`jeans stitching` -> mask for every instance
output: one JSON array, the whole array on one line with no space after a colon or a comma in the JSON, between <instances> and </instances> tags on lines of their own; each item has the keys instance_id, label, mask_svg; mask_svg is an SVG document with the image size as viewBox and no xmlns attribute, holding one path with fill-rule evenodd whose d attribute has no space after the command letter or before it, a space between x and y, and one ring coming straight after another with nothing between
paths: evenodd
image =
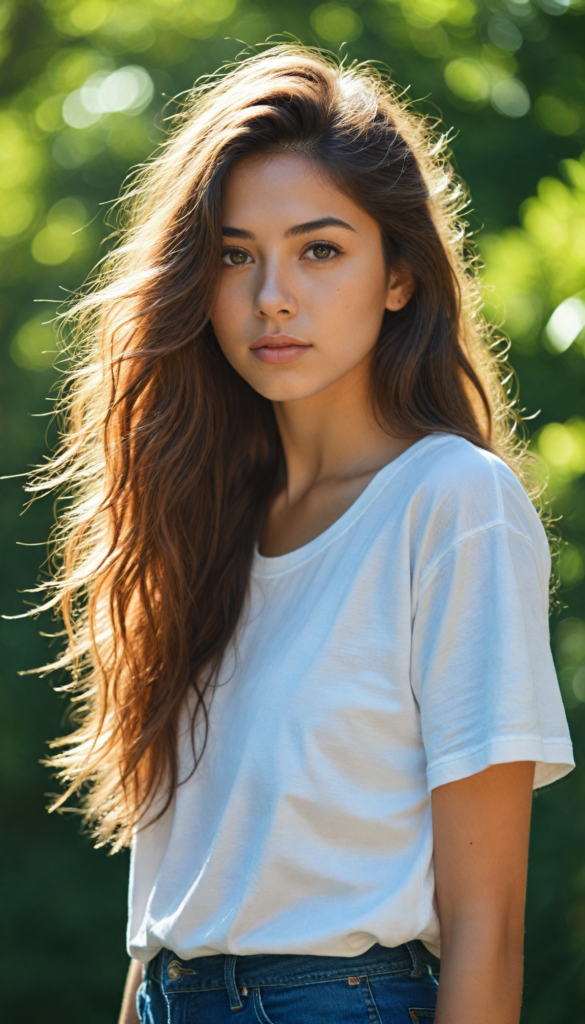
<instances>
[{"instance_id":1,"label":"jeans stitching","mask_svg":"<svg viewBox=\"0 0 585 1024\"><path fill-rule=\"evenodd\" d=\"M352 974L360 974L357 964L352 970L348 967L334 971L315 972L291 978L283 976L263 977L260 983L260 988L279 985L294 986L318 983L324 983L330 981L342 981ZM411 968L404 966L394 969L389 969L382 965L378 968L367 966L367 972L369 976L395 975L404 974L408 976L411 972ZM241 984L251 987L259 985L258 979L248 980L243 973L240 977ZM361 968L364 974L365 968Z\"/></svg>"},{"instance_id":2,"label":"jeans stitching","mask_svg":"<svg viewBox=\"0 0 585 1024\"><path fill-rule=\"evenodd\" d=\"M242 1010L243 1008L236 980L236 968L237 956L229 955L225 957L224 966L224 980L229 1000L230 1008L233 1012Z\"/></svg>"},{"instance_id":3,"label":"jeans stitching","mask_svg":"<svg viewBox=\"0 0 585 1024\"><path fill-rule=\"evenodd\" d=\"M269 962L265 973L263 964L247 963L247 957L238 957L238 984L249 988L281 986L294 987L346 980L349 975L367 975L373 978L405 975L419 977L428 969L424 949L418 941L405 944L397 957L385 957L380 948L370 959L366 954L356 958L348 958L326 968L322 965L306 963L297 965L290 972L287 968L282 975L271 972ZM169 950L164 949L148 963L145 976L158 982L164 992L175 994L200 991L215 991L225 987L224 972L225 956L222 963L198 965L197 958L181 961L195 968L195 976L172 980L167 978L166 967L176 954Z\"/></svg>"},{"instance_id":4,"label":"jeans stitching","mask_svg":"<svg viewBox=\"0 0 585 1024\"><path fill-rule=\"evenodd\" d=\"M163 986L162 991L163 997L165 1001L167 1009L167 1024L172 1024L171 1017L171 1003Z\"/></svg>"},{"instance_id":5,"label":"jeans stitching","mask_svg":"<svg viewBox=\"0 0 585 1024\"><path fill-rule=\"evenodd\" d=\"M261 998L261 991L259 987L253 990L254 1004L254 1008L257 1020L262 1024L272 1024L272 1022L266 1013Z\"/></svg>"},{"instance_id":6,"label":"jeans stitching","mask_svg":"<svg viewBox=\"0 0 585 1024\"><path fill-rule=\"evenodd\" d=\"M360 977L360 991L364 1000L365 1007L368 1013L369 1020L374 1024L382 1024L381 1017L369 983L369 978L367 975L364 977Z\"/></svg>"},{"instance_id":7,"label":"jeans stitching","mask_svg":"<svg viewBox=\"0 0 585 1024\"><path fill-rule=\"evenodd\" d=\"M288 987L293 988L316 984L325 984L329 982L346 981L349 975L347 968L342 974L327 973L317 976L302 976L293 980L286 978L262 978L260 988L277 987ZM163 983L162 987L164 992L168 983L170 994L183 994L201 992L225 991L226 987L224 981L216 981L208 984L202 983L198 985L191 982L178 984L173 982ZM368 968L368 976L373 978L407 976L412 976L412 970L403 968L396 970L372 969ZM259 987L257 978L251 980L244 975L238 975L238 986L252 989Z\"/></svg>"},{"instance_id":8,"label":"jeans stitching","mask_svg":"<svg viewBox=\"0 0 585 1024\"><path fill-rule=\"evenodd\" d=\"M412 974L413 977L419 977L422 973L423 963L414 943L409 942L405 944L411 956L413 969Z\"/></svg>"}]
</instances>

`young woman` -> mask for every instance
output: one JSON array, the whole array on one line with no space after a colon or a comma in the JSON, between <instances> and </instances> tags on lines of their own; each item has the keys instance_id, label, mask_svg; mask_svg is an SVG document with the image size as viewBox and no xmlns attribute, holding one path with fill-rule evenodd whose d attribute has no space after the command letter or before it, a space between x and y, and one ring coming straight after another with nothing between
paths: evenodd
<instances>
[{"instance_id":1,"label":"young woman","mask_svg":"<svg viewBox=\"0 0 585 1024\"><path fill-rule=\"evenodd\" d=\"M511 441L511 414L480 316L473 264L466 263L456 187L427 126L371 71L342 67L298 46L279 46L252 58L194 92L167 147L135 182L126 237L75 312L89 354L73 380L69 424L53 475L74 489L62 525L63 569L57 584L71 643L61 663L72 663L80 727L56 758L71 793L83 787L99 839L132 846L129 930L130 971L120 1021L293 1024L518 1024L521 992L523 919L531 792L570 771L572 751L548 642L549 553L544 529L520 481L524 455Z\"/></svg>"}]
</instances>

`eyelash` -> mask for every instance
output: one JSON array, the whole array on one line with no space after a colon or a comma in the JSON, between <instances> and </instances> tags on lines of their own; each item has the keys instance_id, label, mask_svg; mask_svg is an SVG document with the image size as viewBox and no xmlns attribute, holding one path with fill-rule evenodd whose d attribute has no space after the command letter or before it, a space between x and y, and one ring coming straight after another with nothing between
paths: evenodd
<instances>
[{"instance_id":1,"label":"eyelash","mask_svg":"<svg viewBox=\"0 0 585 1024\"><path fill-rule=\"evenodd\" d=\"M306 246L302 254L302 258L313 249L319 247L327 248L332 250L337 256L343 252L342 248L334 243L324 240L314 240ZM247 256L252 256L244 250L235 246L224 248L222 252L222 259L230 253L242 253ZM334 256L323 260L313 259L312 262L330 262L336 257ZM249 265L243 262L240 266ZM232 263L231 266L236 266ZM228 262L227 266L230 266Z\"/></svg>"},{"instance_id":2,"label":"eyelash","mask_svg":"<svg viewBox=\"0 0 585 1024\"><path fill-rule=\"evenodd\" d=\"M341 254L343 251L340 246L325 240L313 240L306 248L303 252L303 256L312 249L319 247L327 248L332 250L337 255ZM315 262L329 262L336 257L330 257L325 260L320 260L314 259Z\"/></svg>"},{"instance_id":3,"label":"eyelash","mask_svg":"<svg viewBox=\"0 0 585 1024\"><path fill-rule=\"evenodd\" d=\"M225 256L229 255L231 253L242 253L247 256L251 255L241 248L235 247L224 247L222 251L222 262ZM230 264L228 263L225 265L230 266ZM235 266L235 264L231 264L231 266ZM242 266L247 264L239 264Z\"/></svg>"}]
</instances>

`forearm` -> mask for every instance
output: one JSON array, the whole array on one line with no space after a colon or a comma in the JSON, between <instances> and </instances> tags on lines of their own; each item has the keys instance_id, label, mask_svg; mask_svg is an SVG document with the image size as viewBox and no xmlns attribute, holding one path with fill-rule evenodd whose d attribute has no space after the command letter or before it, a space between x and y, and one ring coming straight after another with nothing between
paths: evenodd
<instances>
[{"instance_id":1,"label":"forearm","mask_svg":"<svg viewBox=\"0 0 585 1024\"><path fill-rule=\"evenodd\" d=\"M442 933L441 971L435 1024L518 1024L520 1016L523 968L523 926L502 927L501 922L489 922L487 911L483 918L456 924Z\"/></svg>"},{"instance_id":2,"label":"forearm","mask_svg":"<svg viewBox=\"0 0 585 1024\"><path fill-rule=\"evenodd\" d=\"M521 999L524 917L529 827L534 765L530 762L514 762L491 767L476 775L437 788L433 793L434 860L438 911L441 931L441 969L436 1024L519 1024Z\"/></svg>"},{"instance_id":3,"label":"forearm","mask_svg":"<svg viewBox=\"0 0 585 1024\"><path fill-rule=\"evenodd\" d=\"M118 1024L139 1024L139 1019L136 1007L136 997L138 989L142 981L143 973L143 968L141 963L135 960L131 960L126 981Z\"/></svg>"}]
</instances>

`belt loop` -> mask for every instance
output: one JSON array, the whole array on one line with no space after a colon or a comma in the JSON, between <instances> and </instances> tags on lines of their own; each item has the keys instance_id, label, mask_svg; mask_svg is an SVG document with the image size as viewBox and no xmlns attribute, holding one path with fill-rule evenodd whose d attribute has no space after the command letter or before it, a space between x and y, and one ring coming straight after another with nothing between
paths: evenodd
<instances>
[{"instance_id":1,"label":"belt loop","mask_svg":"<svg viewBox=\"0 0 585 1024\"><path fill-rule=\"evenodd\" d=\"M405 943L411 957L413 966L412 977L419 977L423 971L423 963L417 949L417 941Z\"/></svg>"},{"instance_id":2,"label":"belt loop","mask_svg":"<svg viewBox=\"0 0 585 1024\"><path fill-rule=\"evenodd\" d=\"M236 982L236 964L237 956L233 955L226 955L224 963L224 979L228 994L231 1011L238 1011L243 1009L243 1005L241 1001Z\"/></svg>"}]
</instances>

